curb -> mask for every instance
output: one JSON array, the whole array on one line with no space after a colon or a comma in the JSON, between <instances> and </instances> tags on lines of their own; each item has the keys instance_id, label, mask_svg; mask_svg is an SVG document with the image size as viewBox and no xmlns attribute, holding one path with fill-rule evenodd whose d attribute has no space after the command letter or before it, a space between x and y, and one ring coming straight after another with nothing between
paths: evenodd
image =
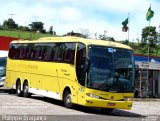
<instances>
[{"instance_id":1,"label":"curb","mask_svg":"<svg viewBox=\"0 0 160 121\"><path fill-rule=\"evenodd\" d=\"M134 98L133 101L160 101L160 98Z\"/></svg>"}]
</instances>

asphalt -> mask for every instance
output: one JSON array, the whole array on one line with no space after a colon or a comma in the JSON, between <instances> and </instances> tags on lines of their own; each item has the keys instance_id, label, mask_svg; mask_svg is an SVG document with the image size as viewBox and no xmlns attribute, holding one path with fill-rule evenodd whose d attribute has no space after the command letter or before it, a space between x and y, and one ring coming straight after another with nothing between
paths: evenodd
<instances>
[{"instance_id":1,"label":"asphalt","mask_svg":"<svg viewBox=\"0 0 160 121\"><path fill-rule=\"evenodd\" d=\"M160 98L134 98L133 101L160 101Z\"/></svg>"}]
</instances>

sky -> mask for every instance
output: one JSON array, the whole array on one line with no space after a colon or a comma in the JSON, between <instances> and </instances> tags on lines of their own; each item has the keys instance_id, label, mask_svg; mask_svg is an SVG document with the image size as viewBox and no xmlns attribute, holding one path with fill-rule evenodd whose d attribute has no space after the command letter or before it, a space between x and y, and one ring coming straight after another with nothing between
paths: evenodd
<instances>
[{"instance_id":1,"label":"sky","mask_svg":"<svg viewBox=\"0 0 160 121\"><path fill-rule=\"evenodd\" d=\"M154 12L154 16L151 20L151 25L157 27L157 32L159 31L160 19L160 0L0 0L1 7L0 8L0 24L3 24L3 21L8 19L12 17L13 20L19 25L27 26L33 22L39 21L43 22L46 30L48 30L50 26L53 26L54 31L56 31L57 35L63 35L69 32L74 31L74 32L89 31L90 38L95 38L95 32L98 38L99 34L104 34L104 30L106 32L106 36L113 37L116 41L128 39L128 32L122 32L122 22L127 18L129 13L130 20L128 25L129 27L129 41L137 42L137 38L141 39L141 34L143 28L149 25L149 23L146 19L146 14L151 3L151 7Z\"/></svg>"}]
</instances>

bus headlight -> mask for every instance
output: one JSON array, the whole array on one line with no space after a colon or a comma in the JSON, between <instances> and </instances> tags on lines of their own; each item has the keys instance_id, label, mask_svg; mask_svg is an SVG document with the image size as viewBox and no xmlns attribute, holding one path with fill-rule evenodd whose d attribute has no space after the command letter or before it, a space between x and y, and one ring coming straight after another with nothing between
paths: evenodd
<instances>
[{"instance_id":1,"label":"bus headlight","mask_svg":"<svg viewBox=\"0 0 160 121\"><path fill-rule=\"evenodd\" d=\"M94 94L88 93L86 93L86 95L92 98L96 98L99 99L100 97Z\"/></svg>"},{"instance_id":2,"label":"bus headlight","mask_svg":"<svg viewBox=\"0 0 160 121\"><path fill-rule=\"evenodd\" d=\"M124 95L124 101L133 101L133 97L125 97Z\"/></svg>"}]
</instances>

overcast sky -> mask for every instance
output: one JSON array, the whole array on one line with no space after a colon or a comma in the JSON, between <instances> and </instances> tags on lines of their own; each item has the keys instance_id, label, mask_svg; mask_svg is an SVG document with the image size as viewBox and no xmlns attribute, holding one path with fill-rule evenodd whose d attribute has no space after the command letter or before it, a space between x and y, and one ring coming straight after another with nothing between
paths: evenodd
<instances>
[{"instance_id":1,"label":"overcast sky","mask_svg":"<svg viewBox=\"0 0 160 121\"><path fill-rule=\"evenodd\" d=\"M130 30L129 32L130 37L130 41L136 41L137 37L141 38L141 32L143 27L150 25L146 20L146 14L151 2L152 9L155 13L153 18L151 20L151 25L157 27L157 32L160 24L160 0L0 0L1 7L0 8L0 23L2 24L4 20L6 20L12 16L9 14L15 14L11 17L20 25L24 25L28 26L31 22L36 21L40 21L46 24L44 26L47 31L51 24L58 35L63 35L72 30L78 32L82 29L87 29L90 31L91 37L94 37L94 33L103 34L105 29L107 32L107 36L113 37L117 40L124 40L128 38L128 34L122 31L122 22L127 18L129 13L130 17L130 21L129 26Z\"/></svg>"}]
</instances>

